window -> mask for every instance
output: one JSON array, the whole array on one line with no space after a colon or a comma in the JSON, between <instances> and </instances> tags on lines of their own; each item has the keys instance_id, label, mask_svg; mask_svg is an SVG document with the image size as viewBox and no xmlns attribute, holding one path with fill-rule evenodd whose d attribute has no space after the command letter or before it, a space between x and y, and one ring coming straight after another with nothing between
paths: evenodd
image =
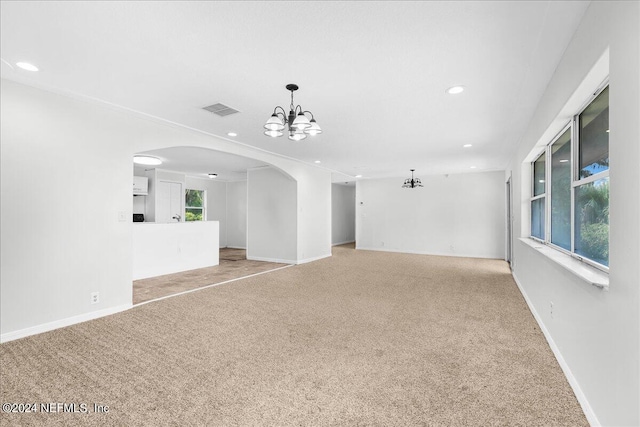
<instances>
[{"instance_id":1,"label":"window","mask_svg":"<svg viewBox=\"0 0 640 427\"><path fill-rule=\"evenodd\" d=\"M539 239L544 240L545 238L545 153L542 153L533 163L533 197L531 201L531 235Z\"/></svg>"},{"instance_id":2,"label":"window","mask_svg":"<svg viewBox=\"0 0 640 427\"><path fill-rule=\"evenodd\" d=\"M609 227L609 89L606 85L573 119L532 163L531 236L600 268L608 269Z\"/></svg>"},{"instance_id":3,"label":"window","mask_svg":"<svg viewBox=\"0 0 640 427\"><path fill-rule=\"evenodd\" d=\"M185 194L185 221L201 221L205 220L205 202L205 190L186 189Z\"/></svg>"}]
</instances>

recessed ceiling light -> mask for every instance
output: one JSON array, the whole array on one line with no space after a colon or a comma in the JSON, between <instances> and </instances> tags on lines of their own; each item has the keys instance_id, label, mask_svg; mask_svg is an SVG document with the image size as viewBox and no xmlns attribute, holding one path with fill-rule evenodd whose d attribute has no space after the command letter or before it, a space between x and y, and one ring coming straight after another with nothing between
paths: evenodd
<instances>
[{"instance_id":1,"label":"recessed ceiling light","mask_svg":"<svg viewBox=\"0 0 640 427\"><path fill-rule=\"evenodd\" d=\"M317 160L313 163L319 164L322 162L319 160Z\"/></svg>"},{"instance_id":2,"label":"recessed ceiling light","mask_svg":"<svg viewBox=\"0 0 640 427\"><path fill-rule=\"evenodd\" d=\"M449 88L445 91L449 94L458 94L463 92L464 90L464 86L454 86Z\"/></svg>"},{"instance_id":3,"label":"recessed ceiling light","mask_svg":"<svg viewBox=\"0 0 640 427\"><path fill-rule=\"evenodd\" d=\"M466 148L472 147L472 144L464 144L463 147Z\"/></svg>"},{"instance_id":4,"label":"recessed ceiling light","mask_svg":"<svg viewBox=\"0 0 640 427\"><path fill-rule=\"evenodd\" d=\"M545 183L545 180L541 179L540 181L539 179L539 183Z\"/></svg>"},{"instance_id":5,"label":"recessed ceiling light","mask_svg":"<svg viewBox=\"0 0 640 427\"><path fill-rule=\"evenodd\" d=\"M476 166L471 166L470 169L476 169Z\"/></svg>"},{"instance_id":6,"label":"recessed ceiling light","mask_svg":"<svg viewBox=\"0 0 640 427\"><path fill-rule=\"evenodd\" d=\"M361 175L356 175L355 178L360 178L363 176Z\"/></svg>"},{"instance_id":7,"label":"recessed ceiling light","mask_svg":"<svg viewBox=\"0 0 640 427\"><path fill-rule=\"evenodd\" d=\"M20 68L25 70L34 72L39 71L38 67L35 66L35 65L25 62L19 62L15 64Z\"/></svg>"},{"instance_id":8,"label":"recessed ceiling light","mask_svg":"<svg viewBox=\"0 0 640 427\"><path fill-rule=\"evenodd\" d=\"M211 179L217 178L218 174L214 173L209 173L208 176Z\"/></svg>"},{"instance_id":9,"label":"recessed ceiling light","mask_svg":"<svg viewBox=\"0 0 640 427\"><path fill-rule=\"evenodd\" d=\"M148 156L137 155L133 157L133 162L137 164L146 165L158 165L162 164L162 162L159 158Z\"/></svg>"},{"instance_id":10,"label":"recessed ceiling light","mask_svg":"<svg viewBox=\"0 0 640 427\"><path fill-rule=\"evenodd\" d=\"M237 135L237 133L233 132L228 132L227 135L231 137L236 137Z\"/></svg>"},{"instance_id":11,"label":"recessed ceiling light","mask_svg":"<svg viewBox=\"0 0 640 427\"><path fill-rule=\"evenodd\" d=\"M560 163L564 163L568 162L568 159L563 159L559 160Z\"/></svg>"}]
</instances>

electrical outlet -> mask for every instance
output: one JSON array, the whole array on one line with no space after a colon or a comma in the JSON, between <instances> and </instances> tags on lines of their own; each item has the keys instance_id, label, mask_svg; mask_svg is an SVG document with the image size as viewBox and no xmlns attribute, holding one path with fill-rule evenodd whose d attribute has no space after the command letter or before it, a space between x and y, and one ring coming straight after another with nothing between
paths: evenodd
<instances>
[{"instance_id":1,"label":"electrical outlet","mask_svg":"<svg viewBox=\"0 0 640 427\"><path fill-rule=\"evenodd\" d=\"M99 292L95 292L91 293L91 304L98 304L99 302Z\"/></svg>"},{"instance_id":2,"label":"electrical outlet","mask_svg":"<svg viewBox=\"0 0 640 427\"><path fill-rule=\"evenodd\" d=\"M550 301L550 314L553 319L554 316L554 305L552 301Z\"/></svg>"}]
</instances>

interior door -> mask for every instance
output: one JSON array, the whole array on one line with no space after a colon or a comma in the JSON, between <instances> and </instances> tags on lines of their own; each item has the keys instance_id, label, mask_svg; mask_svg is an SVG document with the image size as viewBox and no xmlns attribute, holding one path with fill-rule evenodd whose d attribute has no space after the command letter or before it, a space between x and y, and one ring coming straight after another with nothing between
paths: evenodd
<instances>
[{"instance_id":1,"label":"interior door","mask_svg":"<svg viewBox=\"0 0 640 427\"><path fill-rule=\"evenodd\" d=\"M182 205L183 201L183 197L182 183L165 181L159 181L156 194L157 196L156 222L162 223L181 222L183 221L184 211Z\"/></svg>"}]
</instances>

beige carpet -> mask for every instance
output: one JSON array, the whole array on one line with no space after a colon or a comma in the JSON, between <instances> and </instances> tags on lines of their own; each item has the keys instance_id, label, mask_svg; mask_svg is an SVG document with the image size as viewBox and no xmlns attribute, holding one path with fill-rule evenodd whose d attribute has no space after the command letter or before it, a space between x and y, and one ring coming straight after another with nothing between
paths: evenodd
<instances>
[{"instance_id":1,"label":"beige carpet","mask_svg":"<svg viewBox=\"0 0 640 427\"><path fill-rule=\"evenodd\" d=\"M246 253L245 249L221 248L219 254L219 265L138 280L133 281L133 304L137 304L215 284L273 270L287 266L287 264L258 261L246 259Z\"/></svg>"},{"instance_id":2,"label":"beige carpet","mask_svg":"<svg viewBox=\"0 0 640 427\"><path fill-rule=\"evenodd\" d=\"M336 246L333 257L151 303L112 316L0 345L1 369L0 398L2 402L52 402L88 404L88 413L0 415L2 425L35 425L44 423L61 425L356 426L481 426L494 425L523 426L588 425L577 401L509 273L503 261L424 256L362 251ZM93 403L110 406L107 414L93 413Z\"/></svg>"}]
</instances>

